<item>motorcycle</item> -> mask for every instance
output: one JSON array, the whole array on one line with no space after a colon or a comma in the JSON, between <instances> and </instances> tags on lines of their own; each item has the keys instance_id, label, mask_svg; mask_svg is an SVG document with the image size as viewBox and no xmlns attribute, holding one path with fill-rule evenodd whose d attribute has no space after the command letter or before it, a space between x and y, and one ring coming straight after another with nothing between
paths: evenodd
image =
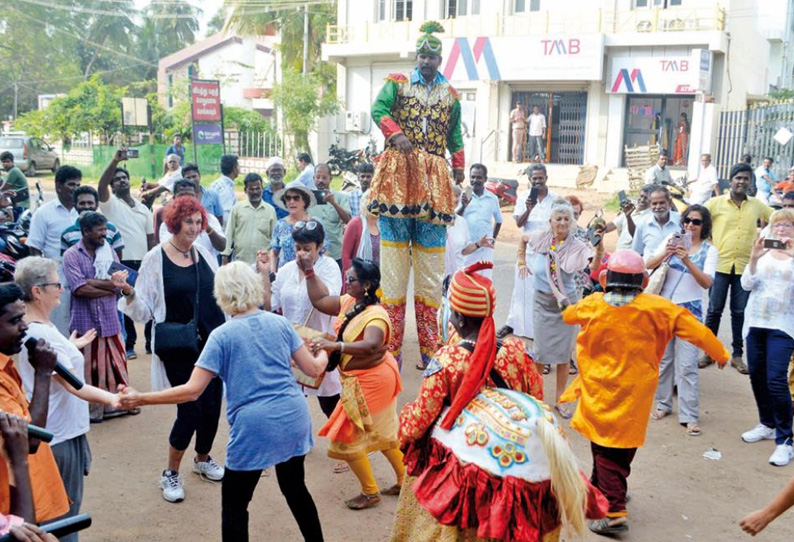
<instances>
[{"instance_id":1,"label":"motorcycle","mask_svg":"<svg viewBox=\"0 0 794 542\"><path fill-rule=\"evenodd\" d=\"M686 185L687 187L687 178L685 176L675 180L671 183L667 181L661 183L667 187L672 198L672 205L674 210L680 213L684 211L689 205L689 203L686 198L687 192Z\"/></svg>"},{"instance_id":2,"label":"motorcycle","mask_svg":"<svg viewBox=\"0 0 794 542\"><path fill-rule=\"evenodd\" d=\"M356 173L356 169L359 164L365 161L365 154L363 150L349 151L334 144L329 147L329 158L327 161L332 176L338 176L345 172Z\"/></svg>"},{"instance_id":3,"label":"motorcycle","mask_svg":"<svg viewBox=\"0 0 794 542\"><path fill-rule=\"evenodd\" d=\"M497 196L501 205L515 205L517 200L518 181L514 179L489 178L485 184L485 189Z\"/></svg>"}]
</instances>

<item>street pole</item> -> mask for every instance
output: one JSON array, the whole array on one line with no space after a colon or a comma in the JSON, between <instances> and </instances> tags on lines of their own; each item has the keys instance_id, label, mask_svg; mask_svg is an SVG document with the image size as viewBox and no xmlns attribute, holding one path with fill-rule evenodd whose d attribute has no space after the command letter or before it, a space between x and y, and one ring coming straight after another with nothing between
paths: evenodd
<instances>
[{"instance_id":1,"label":"street pole","mask_svg":"<svg viewBox=\"0 0 794 542\"><path fill-rule=\"evenodd\" d=\"M302 71L303 75L307 75L308 71L308 57L309 35L309 19L308 2L304 7L304 23L303 46L303 69Z\"/></svg>"},{"instance_id":2,"label":"street pole","mask_svg":"<svg viewBox=\"0 0 794 542\"><path fill-rule=\"evenodd\" d=\"M16 120L18 115L18 82L14 81L14 95L13 114L14 120Z\"/></svg>"}]
</instances>

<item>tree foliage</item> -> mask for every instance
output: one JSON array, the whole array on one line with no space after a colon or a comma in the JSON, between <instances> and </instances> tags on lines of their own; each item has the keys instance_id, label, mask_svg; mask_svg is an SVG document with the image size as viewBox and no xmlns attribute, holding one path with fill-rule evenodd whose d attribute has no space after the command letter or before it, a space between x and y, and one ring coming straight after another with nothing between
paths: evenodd
<instances>
[{"instance_id":1,"label":"tree foliage","mask_svg":"<svg viewBox=\"0 0 794 542\"><path fill-rule=\"evenodd\" d=\"M274 87L272 95L275 104L282 114L285 126L285 132L292 139L293 149L309 149L308 136L310 131L315 128L318 118L338 112L340 105L336 98L335 92L328 92L323 86L322 78L315 74L304 75L293 69L284 70L282 81Z\"/></svg>"}]
</instances>

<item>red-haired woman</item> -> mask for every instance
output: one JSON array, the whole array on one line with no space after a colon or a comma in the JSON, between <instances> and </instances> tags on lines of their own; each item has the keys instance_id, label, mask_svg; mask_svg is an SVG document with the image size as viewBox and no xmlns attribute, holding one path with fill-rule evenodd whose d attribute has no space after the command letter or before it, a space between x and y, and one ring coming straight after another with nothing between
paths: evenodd
<instances>
[{"instance_id":1,"label":"red-haired woman","mask_svg":"<svg viewBox=\"0 0 794 542\"><path fill-rule=\"evenodd\" d=\"M150 251L143 259L135 287L126 287L118 307L132 319L142 322L154 320L152 339L152 389L156 391L187 383L199 353L169 350L164 337L158 349L157 325L165 322L187 324L195 320L198 337L198 349L200 353L211 331L225 322L225 317L213 298L214 275L217 268L217 260L195 241L206 227L207 215L198 198L175 198L165 209L164 221L172 237ZM164 499L170 502L179 502L186 498L179 473L181 460L195 433L196 439L193 471L206 479L219 482L223 477L223 467L217 464L209 455L216 434L221 411L222 383L214 378L197 400L177 406L177 415L169 439L168 467L163 471L160 481Z\"/></svg>"}]
</instances>

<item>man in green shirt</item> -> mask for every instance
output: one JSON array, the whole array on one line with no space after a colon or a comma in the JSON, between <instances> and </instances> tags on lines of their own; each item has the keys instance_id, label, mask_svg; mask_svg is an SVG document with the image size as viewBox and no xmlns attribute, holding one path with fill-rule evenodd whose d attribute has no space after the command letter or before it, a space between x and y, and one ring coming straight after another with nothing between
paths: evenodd
<instances>
[{"instance_id":1,"label":"man in green shirt","mask_svg":"<svg viewBox=\"0 0 794 542\"><path fill-rule=\"evenodd\" d=\"M316 165L315 169L314 182L317 188L317 192L323 192L322 197L317 193L317 204L309 209L309 214L322 223L329 244L328 256L337 261L341 268L341 251L344 226L351 220L349 197L344 193L330 190L331 174L328 164L321 163Z\"/></svg>"},{"instance_id":2,"label":"man in green shirt","mask_svg":"<svg viewBox=\"0 0 794 542\"><path fill-rule=\"evenodd\" d=\"M14 191L15 195L13 199L16 206L26 209L30 208L30 198L29 187L27 179L20 169L14 165L14 156L10 151L6 151L0 154L0 162L6 173L2 180L2 184L0 184L0 192Z\"/></svg>"},{"instance_id":3,"label":"man in green shirt","mask_svg":"<svg viewBox=\"0 0 794 542\"><path fill-rule=\"evenodd\" d=\"M258 250L269 250L273 230L277 222L276 211L271 205L263 201L263 179L258 173L249 173L244 180L244 190L247 197L246 201L240 202L231 209L226 229L227 245L222 254L222 265L231 262L232 253L238 260L251 264L256 263L256 254Z\"/></svg>"}]
</instances>

